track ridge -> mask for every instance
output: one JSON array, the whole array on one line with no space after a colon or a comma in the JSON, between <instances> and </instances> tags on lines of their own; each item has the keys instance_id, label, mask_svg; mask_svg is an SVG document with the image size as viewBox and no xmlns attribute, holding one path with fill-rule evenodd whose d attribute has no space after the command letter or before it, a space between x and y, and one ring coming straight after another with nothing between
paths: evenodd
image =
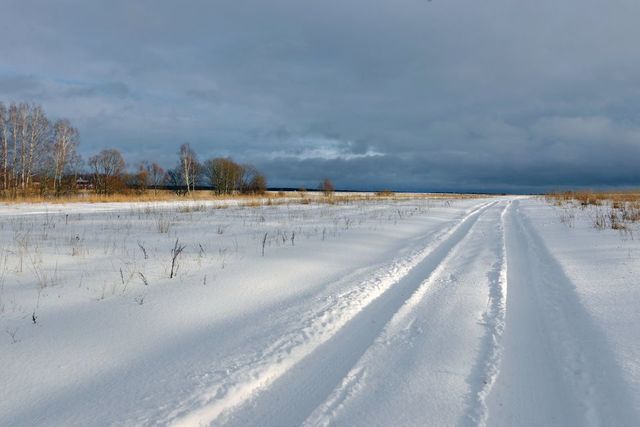
<instances>
[{"instance_id":1,"label":"track ridge","mask_svg":"<svg viewBox=\"0 0 640 427\"><path fill-rule=\"evenodd\" d=\"M506 215L512 211L512 201L508 201L500 216L500 220L496 226L501 236L500 242L494 250L498 259L487 274L489 286L489 298L486 311L483 316L483 322L487 330L485 338L485 349L481 354L474 369L475 376L483 378L482 382L475 382L479 386L471 392L471 403L463 424L485 426L488 415L488 409L486 399L489 395L499 373L503 350L502 339L506 322L508 261L506 245Z\"/></svg>"},{"instance_id":2,"label":"track ridge","mask_svg":"<svg viewBox=\"0 0 640 427\"><path fill-rule=\"evenodd\" d=\"M367 350L377 344L382 349L409 338L414 333L423 334L422 327L416 324L418 319L411 319L425 299L429 297L429 292L439 283L445 283L449 286L456 286L455 274L451 278L452 262L458 257L466 242L471 236L478 223L474 222L466 233L446 254L435 268L425 275L419 285L392 316L382 329L381 333ZM362 386L368 374L367 369L368 360L361 359L344 377L341 383L322 404L318 406L304 422L304 426L328 426L334 423L333 418L350 396L355 395ZM493 342L494 338L493 334L500 334L503 324L504 300L502 292L506 271L503 273L504 257L494 264L488 275L497 277L489 277L491 287L497 289L490 289L490 300L483 320L492 336L487 338ZM503 227L498 223L498 234L502 236ZM503 208L500 218L502 223L506 209ZM496 254L502 256L501 248L496 248ZM489 352L491 356L488 361L493 362L493 353ZM369 358L375 357L375 353L368 354ZM495 356L497 366L500 357Z\"/></svg>"},{"instance_id":3,"label":"track ridge","mask_svg":"<svg viewBox=\"0 0 640 427\"><path fill-rule=\"evenodd\" d=\"M507 316L508 340L504 340L505 350L503 362L509 352L510 369L505 377L496 379L503 395L494 398L490 395L491 405L488 416L489 424L514 423L543 423L595 425L624 425L623 420L638 419L637 411L629 398L627 387L604 336L580 300L573 283L520 208L516 200L509 219L511 236L507 247L516 266L509 270L510 295L514 298L510 303L521 309L510 310L511 321ZM536 411L539 404L548 409L544 414ZM560 403L552 399L559 393L563 398ZM528 336L527 342L521 342L517 336ZM544 370L533 376L531 370ZM616 395L614 400L606 397Z\"/></svg>"},{"instance_id":4,"label":"track ridge","mask_svg":"<svg viewBox=\"0 0 640 427\"><path fill-rule=\"evenodd\" d=\"M482 213L498 202L488 202L474 208L455 224L439 234L424 247L408 256L396 260L379 270L348 292L328 298L324 306L302 315L291 330L267 348L256 354L238 357L241 362L222 371L227 373L220 381L207 387L192 400L175 409L164 422L175 426L211 423L222 415L233 416L231 410L251 400L256 393L269 387L304 359L341 333L345 336L345 328L359 316L366 319L368 312L375 312L376 306L384 307L385 303L392 305L394 312L405 299L404 293L413 293L425 277L424 269L428 270L427 275L438 266L447 255L465 236ZM407 287L391 294L390 290ZM327 396L332 390L328 390L323 397ZM402 286L406 280L410 285ZM411 281L419 280L417 285ZM394 298L401 298L396 302Z\"/></svg>"}]
</instances>

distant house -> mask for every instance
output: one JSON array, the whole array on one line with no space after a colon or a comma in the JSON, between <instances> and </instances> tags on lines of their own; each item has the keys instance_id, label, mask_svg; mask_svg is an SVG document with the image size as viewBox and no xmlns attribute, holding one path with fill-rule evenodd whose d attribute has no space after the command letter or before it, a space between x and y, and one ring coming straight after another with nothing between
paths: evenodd
<instances>
[{"instance_id":1,"label":"distant house","mask_svg":"<svg viewBox=\"0 0 640 427\"><path fill-rule=\"evenodd\" d=\"M93 189L93 184L87 179L82 177L78 177L76 180L76 189L81 190L88 190Z\"/></svg>"}]
</instances>

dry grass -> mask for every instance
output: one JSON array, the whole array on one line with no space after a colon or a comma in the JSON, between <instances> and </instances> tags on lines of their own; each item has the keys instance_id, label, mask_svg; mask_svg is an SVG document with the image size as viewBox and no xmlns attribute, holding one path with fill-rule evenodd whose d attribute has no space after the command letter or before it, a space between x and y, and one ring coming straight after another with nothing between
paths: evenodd
<instances>
[{"instance_id":1,"label":"dry grass","mask_svg":"<svg viewBox=\"0 0 640 427\"><path fill-rule=\"evenodd\" d=\"M557 206L562 207L565 212L573 207L578 207L582 209L592 208L593 226L598 229L628 230L629 225L640 221L640 191L636 190L628 190L630 191L607 192L585 191L549 193L545 197L550 204Z\"/></svg>"},{"instance_id":2,"label":"dry grass","mask_svg":"<svg viewBox=\"0 0 640 427\"><path fill-rule=\"evenodd\" d=\"M640 190L630 190L628 191L611 192L583 191L572 191L549 193L545 195L548 201L555 205L563 204L567 202L577 202L582 206L600 206L608 202L620 206L625 203L635 203L640 202Z\"/></svg>"},{"instance_id":3,"label":"dry grass","mask_svg":"<svg viewBox=\"0 0 640 427\"><path fill-rule=\"evenodd\" d=\"M338 204L362 201L371 201L383 199L390 200L429 199L462 199L488 197L484 195L454 194L416 193L397 193L387 190L374 193L334 193L327 196L320 192L293 191L287 192L282 191L274 192L268 192L262 195L217 195L207 190L197 190L186 196L180 196L169 190L161 190L156 192L151 191L141 194L130 193L107 195L99 195L92 192L80 192L76 194L59 197L25 196L12 199L0 199L0 204L47 203L57 204L80 203L101 203L187 201L235 201L244 206L253 207L290 203L299 203L303 204L318 203Z\"/></svg>"},{"instance_id":4,"label":"dry grass","mask_svg":"<svg viewBox=\"0 0 640 427\"><path fill-rule=\"evenodd\" d=\"M58 197L29 196L25 196L9 199L0 199L0 203L7 204L36 203L51 203L55 204L78 203L107 203L130 202L150 202L173 201L200 201L223 200L254 200L264 198L278 198L283 196L276 193L269 193L265 195L218 195L206 190L198 190L193 192L189 195L181 196L170 190L160 190L156 192L149 191L142 194L130 193L121 193L109 195L101 195L90 192L80 192L75 194Z\"/></svg>"}]
</instances>

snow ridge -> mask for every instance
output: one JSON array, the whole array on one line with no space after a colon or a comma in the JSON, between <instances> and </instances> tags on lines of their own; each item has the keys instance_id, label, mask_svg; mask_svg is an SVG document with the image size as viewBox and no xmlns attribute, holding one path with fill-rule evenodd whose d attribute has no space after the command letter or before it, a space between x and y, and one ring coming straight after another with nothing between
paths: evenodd
<instances>
[{"instance_id":1,"label":"snow ridge","mask_svg":"<svg viewBox=\"0 0 640 427\"><path fill-rule=\"evenodd\" d=\"M502 354L503 353L502 338L505 326L506 316L507 288L507 271L508 265L505 232L505 215L511 211L511 201L508 201L500 216L500 222L495 225L501 235L500 243L495 249L498 259L487 274L489 285L489 298L486 311L483 316L483 322L487 329L485 344L486 348L479 360L474 371L479 372L474 376L482 378L479 389L472 392L472 401L469 411L466 415L466 420L469 425L486 426L488 411L486 400L499 373Z\"/></svg>"},{"instance_id":2,"label":"snow ridge","mask_svg":"<svg viewBox=\"0 0 640 427\"><path fill-rule=\"evenodd\" d=\"M629 425L628 420L637 420L637 409L630 400L628 388L604 335L581 301L575 285L542 240L526 215L521 211L519 201L514 201L511 215L508 219L507 247L509 252L510 267L508 275L510 289L507 325L503 340L504 349L501 369L488 400L488 418L481 419L492 425L534 424L549 425Z\"/></svg>"}]
</instances>

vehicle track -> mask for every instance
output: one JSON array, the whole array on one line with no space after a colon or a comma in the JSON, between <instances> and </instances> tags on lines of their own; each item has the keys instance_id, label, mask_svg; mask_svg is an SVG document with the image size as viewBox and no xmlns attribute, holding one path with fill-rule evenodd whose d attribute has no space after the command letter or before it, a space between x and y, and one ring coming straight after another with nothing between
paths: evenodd
<instances>
[{"instance_id":1,"label":"vehicle track","mask_svg":"<svg viewBox=\"0 0 640 427\"><path fill-rule=\"evenodd\" d=\"M386 323L469 232L482 213L498 202L491 202L474 209L451 228L444 231L416 253L394 262L388 267L349 291L329 299L325 305L296 319L293 329L260 353L238 358L238 365L227 368L228 375L170 414L164 422L174 425L194 425L210 423L268 425L298 425L329 395L376 338Z\"/></svg>"},{"instance_id":2,"label":"vehicle track","mask_svg":"<svg viewBox=\"0 0 640 427\"><path fill-rule=\"evenodd\" d=\"M500 342L505 319L506 271L506 258L503 220L509 201L487 210L462 239L448 253L431 273L423 279L415 291L394 314L376 339L325 402L320 405L304 423L309 426L350 424L361 425L428 425L433 411L448 414L439 421L447 425L480 423L486 413L485 397L488 393L498 372L501 352Z\"/></svg>"},{"instance_id":3,"label":"vehicle track","mask_svg":"<svg viewBox=\"0 0 640 427\"><path fill-rule=\"evenodd\" d=\"M485 425L488 415L487 399L499 374L503 351L503 345L502 341L506 323L508 271L508 261L506 243L506 218L512 211L512 201L508 201L501 213L499 221L495 227L500 236L493 249L497 258L495 262L487 273L489 292L486 311L482 319L486 327L486 333L481 351L468 382L471 388L469 405L465 420L460 424L475 425ZM478 381L479 377L483 381Z\"/></svg>"},{"instance_id":4,"label":"vehicle track","mask_svg":"<svg viewBox=\"0 0 640 427\"><path fill-rule=\"evenodd\" d=\"M581 303L574 285L550 252L520 209L519 202L515 200L514 207L507 219L507 248L509 252L509 290L506 326L503 338L504 350L500 371L493 390L487 401L489 407L487 424L493 425L625 425L624 420L638 419L619 369L603 335Z\"/></svg>"}]
</instances>

